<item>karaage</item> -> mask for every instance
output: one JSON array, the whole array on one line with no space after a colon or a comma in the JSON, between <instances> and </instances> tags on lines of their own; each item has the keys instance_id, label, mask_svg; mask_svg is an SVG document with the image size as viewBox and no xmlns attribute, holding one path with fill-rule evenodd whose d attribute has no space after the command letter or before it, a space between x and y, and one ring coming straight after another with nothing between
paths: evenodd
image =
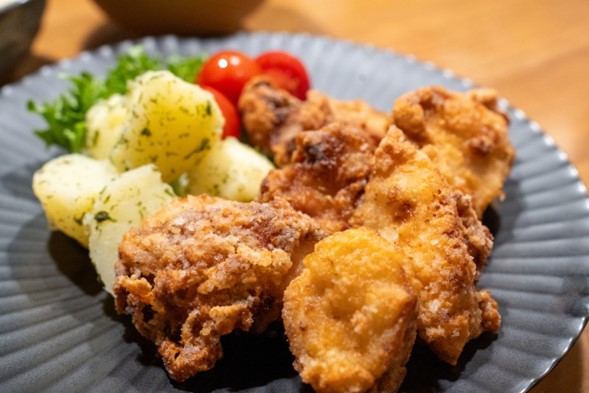
<instances>
[{"instance_id":1,"label":"karaage","mask_svg":"<svg viewBox=\"0 0 589 393\"><path fill-rule=\"evenodd\" d=\"M317 243L314 252L305 257L303 273L289 284L284 295L283 321L291 350L295 357L294 365L304 381L312 385L317 393L335 393L396 392L406 373L405 365L410 355L416 335L417 303L410 277L406 269L411 267L403 248L399 249L370 229L360 228L336 233Z\"/></svg>"},{"instance_id":2,"label":"karaage","mask_svg":"<svg viewBox=\"0 0 589 393\"><path fill-rule=\"evenodd\" d=\"M510 171L514 156L514 150L508 138L508 117L498 108L496 91L489 89L477 89L464 93L450 92L441 87L427 87L405 94L396 100L392 113L392 123L402 130L409 139L417 144L423 152L429 156L453 189L472 196L472 204L479 218L495 197L503 197L503 184Z\"/></svg>"},{"instance_id":3,"label":"karaage","mask_svg":"<svg viewBox=\"0 0 589 393\"><path fill-rule=\"evenodd\" d=\"M419 310L417 324L418 334L441 359L451 364L456 364L465 344L485 331L497 332L501 323L496 303L487 292L478 290L475 285L478 274L475 259L489 253L491 244L491 235L476 218L469 204L470 197L461 195L450 188L432 160L407 139L399 129L392 125L374 154L372 176L366 187L363 201L357 209L352 219L354 225L371 227L410 258L416 280L415 290L418 297Z\"/></svg>"},{"instance_id":4,"label":"karaage","mask_svg":"<svg viewBox=\"0 0 589 393\"><path fill-rule=\"evenodd\" d=\"M201 371L210 369L222 355L220 338L236 329L247 331L262 331L270 322L279 318L284 290L292 278L300 273L302 259L323 236L312 219L293 210L287 202L278 199L268 203L239 203L203 195L176 200L145 220L141 227L130 231L125 235L119 250L120 258L116 265L115 302L117 312L131 315L133 324L141 334L155 343L171 378L181 382Z\"/></svg>"},{"instance_id":5,"label":"karaage","mask_svg":"<svg viewBox=\"0 0 589 393\"><path fill-rule=\"evenodd\" d=\"M316 220L323 230L330 233L346 229L350 218L362 195L370 173L370 164L376 145L373 139L366 135L353 125L335 122L321 129L299 133L295 138L295 145L290 163L269 173L262 183L259 201L269 201L277 197L284 198L297 210L307 214Z\"/></svg>"},{"instance_id":6,"label":"karaage","mask_svg":"<svg viewBox=\"0 0 589 393\"><path fill-rule=\"evenodd\" d=\"M309 130L316 130L336 121L356 126L359 131L374 139L376 143L382 138L390 121L389 116L373 108L365 102L360 100L342 101L336 100L316 90L309 91L305 101L300 100L284 90L278 88L268 79L264 77L257 77L247 84L242 93L239 102L239 110L241 115L242 123L251 143L266 153L274 156L274 161L279 167L289 163L294 149L294 140L299 133Z\"/></svg>"}]
</instances>

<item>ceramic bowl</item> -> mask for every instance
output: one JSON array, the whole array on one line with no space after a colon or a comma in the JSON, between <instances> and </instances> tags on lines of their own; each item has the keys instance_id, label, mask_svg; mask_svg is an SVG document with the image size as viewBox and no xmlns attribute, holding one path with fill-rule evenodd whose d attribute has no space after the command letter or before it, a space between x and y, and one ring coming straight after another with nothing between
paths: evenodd
<instances>
[{"instance_id":1,"label":"ceramic bowl","mask_svg":"<svg viewBox=\"0 0 589 393\"><path fill-rule=\"evenodd\" d=\"M243 18L257 7L264 0L94 0L117 24L143 34L212 35L221 35L233 33L241 28Z\"/></svg>"},{"instance_id":2,"label":"ceramic bowl","mask_svg":"<svg viewBox=\"0 0 589 393\"><path fill-rule=\"evenodd\" d=\"M29 52L32 43L39 29L40 24L46 1L44 0L0 0L0 81L7 79L15 68L25 57Z\"/></svg>"}]
</instances>

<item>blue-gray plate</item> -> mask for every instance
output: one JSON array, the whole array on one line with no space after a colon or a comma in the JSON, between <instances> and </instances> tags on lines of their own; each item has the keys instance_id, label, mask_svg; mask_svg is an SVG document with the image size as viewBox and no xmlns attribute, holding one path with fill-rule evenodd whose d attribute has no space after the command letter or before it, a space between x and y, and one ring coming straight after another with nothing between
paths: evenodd
<instances>
[{"instance_id":1,"label":"blue-gray plate","mask_svg":"<svg viewBox=\"0 0 589 393\"><path fill-rule=\"evenodd\" d=\"M32 173L59 151L48 149L33 134L33 129L44 127L41 119L26 111L27 100L44 101L62 93L68 84L59 75L87 70L101 75L114 64L116 56L139 42L151 53L160 55L210 53L223 48L235 48L254 55L268 49L283 49L300 56L309 68L314 87L340 99L362 98L383 111L389 111L396 96L419 87L436 83L458 91L474 87L471 82L416 59L368 46L308 35L244 34L210 40L166 36L102 47L47 67L0 91L0 392L160 392L175 391L222 392L311 392L291 366L292 359L280 325L262 335L234 334L224 339L225 355L215 368L178 385L169 379L152 346L137 334L127 318L115 315L112 298L102 291L85 250L61 234L50 232L41 208L31 190ZM587 322L589 303L589 205L585 188L564 153L523 112L502 101L512 120L509 134L518 154L505 188L506 198L484 218L496 235L495 249L479 285L490 290L499 303L504 325L498 335L486 335L468 344L458 365L453 367L441 363L425 348L418 344L412 355L402 392L524 392L542 378L572 346Z\"/></svg>"}]
</instances>

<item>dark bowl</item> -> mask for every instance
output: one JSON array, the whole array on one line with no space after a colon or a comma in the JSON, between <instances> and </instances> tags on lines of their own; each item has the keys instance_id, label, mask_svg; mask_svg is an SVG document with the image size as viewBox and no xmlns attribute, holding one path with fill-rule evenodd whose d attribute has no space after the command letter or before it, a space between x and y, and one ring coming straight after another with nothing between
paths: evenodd
<instances>
[{"instance_id":1,"label":"dark bowl","mask_svg":"<svg viewBox=\"0 0 589 393\"><path fill-rule=\"evenodd\" d=\"M15 68L25 57L29 52L32 43L39 29L40 24L46 1L44 0L14 0L4 5L0 5L0 81L8 79Z\"/></svg>"},{"instance_id":2,"label":"dark bowl","mask_svg":"<svg viewBox=\"0 0 589 393\"><path fill-rule=\"evenodd\" d=\"M212 35L221 35L233 33L241 28L243 18L257 7L264 0L94 0L116 23L133 30L145 34Z\"/></svg>"}]
</instances>

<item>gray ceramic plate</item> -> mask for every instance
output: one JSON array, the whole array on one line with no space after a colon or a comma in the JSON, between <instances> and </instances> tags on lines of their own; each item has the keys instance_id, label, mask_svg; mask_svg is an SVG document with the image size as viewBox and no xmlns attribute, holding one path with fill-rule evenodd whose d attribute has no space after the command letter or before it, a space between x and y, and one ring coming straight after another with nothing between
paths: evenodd
<instances>
[{"instance_id":1,"label":"gray ceramic plate","mask_svg":"<svg viewBox=\"0 0 589 393\"><path fill-rule=\"evenodd\" d=\"M219 391L244 391L307 392L312 390L301 383L291 365L292 359L279 326L262 336L234 335L225 339L225 356L215 369L179 385L169 380L151 345L136 334L128 319L114 315L112 299L100 289L86 252L61 234L49 232L41 208L30 188L32 173L57 151L47 150L31 131L43 125L40 119L25 111L26 100L46 100L62 92L67 84L58 77L61 72L75 73L85 69L99 74L112 65L116 56L135 43L125 42L113 47L107 46L46 68L14 85L4 87L0 94L0 391L110 392ZM415 348L402 392L522 392L528 390L557 363L578 337L587 320L589 299L589 207L585 188L565 156L541 130L520 111L503 103L512 117L511 137L517 151L516 163L506 185L506 200L485 218L496 234L496 246L480 285L491 290L499 303L504 323L498 336L485 336L469 344L456 367L445 366L420 345ZM470 88L472 84L432 65L372 47L304 35L264 34L242 34L222 39L203 40L169 37L140 40L149 52L166 55L212 52L222 48L235 48L253 54L276 47L300 56L309 67L315 87L341 99L362 98L386 112L399 94L424 85L439 84L458 91Z\"/></svg>"}]
</instances>

